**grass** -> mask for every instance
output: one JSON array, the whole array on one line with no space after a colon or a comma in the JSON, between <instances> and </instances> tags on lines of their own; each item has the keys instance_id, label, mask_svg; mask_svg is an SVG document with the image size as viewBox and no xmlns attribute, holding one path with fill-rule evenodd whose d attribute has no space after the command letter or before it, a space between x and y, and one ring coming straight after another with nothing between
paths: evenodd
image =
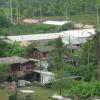
<instances>
[{"instance_id":1,"label":"grass","mask_svg":"<svg viewBox=\"0 0 100 100\"><path fill-rule=\"evenodd\" d=\"M94 25L97 25L97 16L95 14L83 14L83 15L74 15L72 16L70 15L68 16L68 20L74 21L72 21L78 23L94 24ZM43 20L66 20L66 16L49 16L49 17L44 17ZM99 22L100 22L100 17L99 17ZM99 16L100 16L100 15ZM39 19L39 18L38 19Z\"/></svg>"},{"instance_id":2,"label":"grass","mask_svg":"<svg viewBox=\"0 0 100 100\"><path fill-rule=\"evenodd\" d=\"M28 89L33 90L37 93L33 94L31 94L32 99L35 100L51 100L51 98L49 97L51 97L53 93L56 93L54 91L48 88L37 86L27 86L29 87L20 88L23 89ZM14 93L9 90L5 89L0 89L0 100L10 100L8 99L11 94L12 94ZM24 100L24 96L26 96L22 93L18 92L18 100Z\"/></svg>"},{"instance_id":3,"label":"grass","mask_svg":"<svg viewBox=\"0 0 100 100\"><path fill-rule=\"evenodd\" d=\"M12 92L7 89L0 89L0 100L9 100L9 97Z\"/></svg>"},{"instance_id":4,"label":"grass","mask_svg":"<svg viewBox=\"0 0 100 100\"><path fill-rule=\"evenodd\" d=\"M23 25L22 24L20 25L15 25L11 26L8 28L1 29L3 30L1 33L1 35L13 35L28 34L34 34L45 33L56 32L57 30L55 26L45 25L40 25L42 24L38 25L25 25L27 24ZM68 20L70 20L74 22L74 23L78 23L89 24L97 25L97 19L96 15L91 14L93 15L88 14L84 14L82 15L78 15L68 16ZM50 20L66 20L66 16L50 16L46 17L43 17L43 21ZM34 18L37 19L41 19L38 17ZM100 22L100 18L99 16L99 20Z\"/></svg>"}]
</instances>

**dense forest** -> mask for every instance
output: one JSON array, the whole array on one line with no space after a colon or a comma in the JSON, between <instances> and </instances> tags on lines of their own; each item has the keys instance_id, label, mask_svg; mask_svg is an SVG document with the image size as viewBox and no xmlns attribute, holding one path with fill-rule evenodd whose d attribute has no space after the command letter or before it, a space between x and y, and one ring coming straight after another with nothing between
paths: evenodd
<instances>
[{"instance_id":1,"label":"dense forest","mask_svg":"<svg viewBox=\"0 0 100 100\"><path fill-rule=\"evenodd\" d=\"M14 17L19 16L30 17L39 16L41 15L40 11L41 11L43 16L59 16L57 15L63 16L67 14L69 15L84 14L82 13L87 14L92 14L96 13L98 7L99 9L100 5L100 1L98 0L0 0L0 6L2 11L3 9L9 18L10 14L9 16L10 8L11 6L12 8L13 16L16 16Z\"/></svg>"}]
</instances>

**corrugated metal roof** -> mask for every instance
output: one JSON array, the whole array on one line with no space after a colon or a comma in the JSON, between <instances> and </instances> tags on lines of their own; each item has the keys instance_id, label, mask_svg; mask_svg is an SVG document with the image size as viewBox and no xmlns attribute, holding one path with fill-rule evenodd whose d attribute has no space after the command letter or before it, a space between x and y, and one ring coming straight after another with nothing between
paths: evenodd
<instances>
[{"instance_id":1,"label":"corrugated metal roof","mask_svg":"<svg viewBox=\"0 0 100 100\"><path fill-rule=\"evenodd\" d=\"M25 35L11 36L7 36L5 37L9 40L18 42L25 41L39 40L46 40L59 38L58 37L62 34L58 33L46 33L48 34L44 33L46 34L35 34L29 35Z\"/></svg>"},{"instance_id":2,"label":"corrugated metal roof","mask_svg":"<svg viewBox=\"0 0 100 100\"><path fill-rule=\"evenodd\" d=\"M54 75L54 73L48 71L42 70L32 70L35 72L42 74L50 75Z\"/></svg>"},{"instance_id":3,"label":"corrugated metal roof","mask_svg":"<svg viewBox=\"0 0 100 100\"><path fill-rule=\"evenodd\" d=\"M23 63L28 61L28 59L23 58L15 56L11 57L8 57L0 58L0 64L10 64L19 63Z\"/></svg>"},{"instance_id":4,"label":"corrugated metal roof","mask_svg":"<svg viewBox=\"0 0 100 100\"><path fill-rule=\"evenodd\" d=\"M49 21L43 22L43 24L56 25L61 26L68 23L71 23L71 21L53 21L47 20Z\"/></svg>"},{"instance_id":5,"label":"corrugated metal roof","mask_svg":"<svg viewBox=\"0 0 100 100\"><path fill-rule=\"evenodd\" d=\"M37 49L41 52L48 52L53 50L55 48L52 46L41 46L37 47L34 47Z\"/></svg>"},{"instance_id":6,"label":"corrugated metal roof","mask_svg":"<svg viewBox=\"0 0 100 100\"><path fill-rule=\"evenodd\" d=\"M71 30L60 32L63 33L63 36L68 36L68 35L76 37L80 38L78 37L82 38L81 37L85 38L83 37L88 37L95 34L95 29L83 29L79 30Z\"/></svg>"},{"instance_id":7,"label":"corrugated metal roof","mask_svg":"<svg viewBox=\"0 0 100 100\"><path fill-rule=\"evenodd\" d=\"M23 23L30 24L35 24L39 23L39 20L29 19L25 19L24 18Z\"/></svg>"},{"instance_id":8,"label":"corrugated metal roof","mask_svg":"<svg viewBox=\"0 0 100 100\"><path fill-rule=\"evenodd\" d=\"M48 33L40 34L26 35L12 36L6 36L7 39L11 41L22 42L26 41L24 42L28 41L26 42L31 41L40 41L43 40L41 41L45 40L43 41L48 40L53 40L59 37L62 37L62 39L65 43L66 44L70 43L69 42L69 36L70 38L70 39L73 44L78 44L83 43L87 40L85 39L95 34L95 29L81 29L79 30L73 30L63 31L59 33Z\"/></svg>"}]
</instances>

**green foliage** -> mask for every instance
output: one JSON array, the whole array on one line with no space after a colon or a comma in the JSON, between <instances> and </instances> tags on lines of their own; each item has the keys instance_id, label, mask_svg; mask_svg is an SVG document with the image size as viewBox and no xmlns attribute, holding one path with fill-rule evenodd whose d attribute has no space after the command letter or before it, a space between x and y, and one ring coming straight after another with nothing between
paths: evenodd
<instances>
[{"instance_id":1,"label":"green foliage","mask_svg":"<svg viewBox=\"0 0 100 100\"><path fill-rule=\"evenodd\" d=\"M34 48L38 46L38 44L34 42L31 42L26 48L25 46L26 55L24 56L28 57L32 57L33 51Z\"/></svg>"},{"instance_id":2,"label":"green foliage","mask_svg":"<svg viewBox=\"0 0 100 100\"><path fill-rule=\"evenodd\" d=\"M74 29L73 26L73 24L71 22L70 24L66 24L61 27L60 31L69 30Z\"/></svg>"},{"instance_id":3,"label":"green foliage","mask_svg":"<svg viewBox=\"0 0 100 100\"><path fill-rule=\"evenodd\" d=\"M64 78L60 78L59 80L59 78L55 81L53 82L52 87L56 92L62 95L64 95L64 91L68 92L71 88L73 86L78 83L76 82L78 81L73 80L75 79L66 78L68 77ZM67 95L66 94L66 96L67 96Z\"/></svg>"},{"instance_id":4,"label":"green foliage","mask_svg":"<svg viewBox=\"0 0 100 100\"><path fill-rule=\"evenodd\" d=\"M0 57L4 57L13 56L24 56L25 55L25 51L24 47L22 47L17 43L16 42L12 44L4 42L5 41L0 41Z\"/></svg>"},{"instance_id":5,"label":"green foliage","mask_svg":"<svg viewBox=\"0 0 100 100\"><path fill-rule=\"evenodd\" d=\"M96 80L100 80L100 76L99 72L100 70L99 65L95 65L91 63L90 65L81 65L76 68L74 74L81 76L83 76L85 80L86 81L90 81L92 77L95 77Z\"/></svg>"},{"instance_id":6,"label":"green foliage","mask_svg":"<svg viewBox=\"0 0 100 100\"><path fill-rule=\"evenodd\" d=\"M80 100L84 98L84 99L89 98L96 97L100 97L100 81L93 80L89 82L84 82L83 80L81 81L77 84L72 87L71 90L71 94L76 95L74 96L79 96L80 98Z\"/></svg>"},{"instance_id":7,"label":"green foliage","mask_svg":"<svg viewBox=\"0 0 100 100\"><path fill-rule=\"evenodd\" d=\"M7 46L7 43L1 40L0 43L0 57L6 56L5 55L5 50Z\"/></svg>"},{"instance_id":8,"label":"green foliage","mask_svg":"<svg viewBox=\"0 0 100 100\"><path fill-rule=\"evenodd\" d=\"M60 15L61 17L61 15L65 16L66 10L67 8L67 14L70 15L81 14L85 13L83 14L89 14L87 13L91 14L96 13L96 7L100 7L100 1L98 0L93 1L95 0L90 1L92 0L74 0L76 1L72 0L49 0L51 1L45 0L20 0L14 1L16 0L12 0L13 8L13 12L14 10L14 9L18 8L19 12L19 16L20 14L22 18L24 14L25 19L26 17L29 18L33 18L33 13L34 11L34 16L40 16L40 6L41 4L41 9L43 16L55 16L53 15L57 16ZM2 0L0 2L0 7L6 8L9 9L9 7L4 3L9 3L9 0L8 2L5 0L2 1ZM14 13L13 16L15 15Z\"/></svg>"},{"instance_id":9,"label":"green foliage","mask_svg":"<svg viewBox=\"0 0 100 100\"><path fill-rule=\"evenodd\" d=\"M4 28L5 27L9 27L11 25L9 21L3 16L0 16L0 27Z\"/></svg>"},{"instance_id":10,"label":"green foliage","mask_svg":"<svg viewBox=\"0 0 100 100\"><path fill-rule=\"evenodd\" d=\"M76 80L70 78L70 76L73 76L75 72L74 73L75 69L72 65L62 64L64 65L60 66L61 67L59 71L57 68L54 72L55 74L55 80L52 86L53 89L57 90L58 93L62 94L64 91L69 90L70 90L70 89L73 85L77 83L77 81L74 81Z\"/></svg>"},{"instance_id":11,"label":"green foliage","mask_svg":"<svg viewBox=\"0 0 100 100\"><path fill-rule=\"evenodd\" d=\"M12 56L24 56L25 54L25 50L23 46L22 48L19 44L15 42L16 43L10 44L8 44L5 50L5 56L9 56L7 57Z\"/></svg>"},{"instance_id":12,"label":"green foliage","mask_svg":"<svg viewBox=\"0 0 100 100\"><path fill-rule=\"evenodd\" d=\"M10 27L3 30L5 32L1 35L16 35L29 34L35 34L46 33L55 32L56 31L56 27L54 26L47 25L43 24L32 25L28 25L27 24L23 25L14 25Z\"/></svg>"},{"instance_id":13,"label":"green foliage","mask_svg":"<svg viewBox=\"0 0 100 100\"><path fill-rule=\"evenodd\" d=\"M5 81L8 75L8 72L10 68L9 65L0 65L0 83Z\"/></svg>"},{"instance_id":14,"label":"green foliage","mask_svg":"<svg viewBox=\"0 0 100 100\"><path fill-rule=\"evenodd\" d=\"M84 47L79 50L75 52L75 55L80 64L80 65L85 64L86 65L91 63L95 65L98 65L100 61L100 51L99 53L100 49L100 31L98 30L96 30L96 34L91 37L92 38L88 40L83 46Z\"/></svg>"}]
</instances>

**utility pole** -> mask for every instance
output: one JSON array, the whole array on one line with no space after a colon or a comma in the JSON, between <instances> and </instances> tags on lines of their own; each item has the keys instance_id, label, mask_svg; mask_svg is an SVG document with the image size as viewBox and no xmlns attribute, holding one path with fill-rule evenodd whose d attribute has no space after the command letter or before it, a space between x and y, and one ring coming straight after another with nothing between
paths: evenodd
<instances>
[{"instance_id":1,"label":"utility pole","mask_svg":"<svg viewBox=\"0 0 100 100\"><path fill-rule=\"evenodd\" d=\"M34 8L33 10L33 19L35 19Z\"/></svg>"},{"instance_id":2,"label":"utility pole","mask_svg":"<svg viewBox=\"0 0 100 100\"><path fill-rule=\"evenodd\" d=\"M12 24L13 22L12 11L12 0L8 1L10 2L10 18Z\"/></svg>"},{"instance_id":3,"label":"utility pole","mask_svg":"<svg viewBox=\"0 0 100 100\"><path fill-rule=\"evenodd\" d=\"M68 16L67 7L66 8L66 22L68 20Z\"/></svg>"},{"instance_id":4,"label":"utility pole","mask_svg":"<svg viewBox=\"0 0 100 100\"><path fill-rule=\"evenodd\" d=\"M6 12L7 16L8 20L9 18L9 13L10 15L9 11L10 12L8 8L8 11ZM6 2L6 7L9 8L9 3L10 2Z\"/></svg>"},{"instance_id":5,"label":"utility pole","mask_svg":"<svg viewBox=\"0 0 100 100\"><path fill-rule=\"evenodd\" d=\"M90 48L89 47L90 41L88 41L88 45L87 50L88 48L87 53L87 60L88 68L88 72L90 69Z\"/></svg>"},{"instance_id":6,"label":"utility pole","mask_svg":"<svg viewBox=\"0 0 100 100\"><path fill-rule=\"evenodd\" d=\"M19 22L19 12L17 7L16 10L16 11L17 23Z\"/></svg>"},{"instance_id":7,"label":"utility pole","mask_svg":"<svg viewBox=\"0 0 100 100\"><path fill-rule=\"evenodd\" d=\"M40 16L41 24L43 20L42 16L42 12L41 3L40 6Z\"/></svg>"},{"instance_id":8,"label":"utility pole","mask_svg":"<svg viewBox=\"0 0 100 100\"><path fill-rule=\"evenodd\" d=\"M73 67L74 65L74 61L72 48L71 37L69 35L69 43L70 55L72 63Z\"/></svg>"},{"instance_id":9,"label":"utility pole","mask_svg":"<svg viewBox=\"0 0 100 100\"><path fill-rule=\"evenodd\" d=\"M99 18L99 10L97 6L97 25L99 26L100 25Z\"/></svg>"}]
</instances>

